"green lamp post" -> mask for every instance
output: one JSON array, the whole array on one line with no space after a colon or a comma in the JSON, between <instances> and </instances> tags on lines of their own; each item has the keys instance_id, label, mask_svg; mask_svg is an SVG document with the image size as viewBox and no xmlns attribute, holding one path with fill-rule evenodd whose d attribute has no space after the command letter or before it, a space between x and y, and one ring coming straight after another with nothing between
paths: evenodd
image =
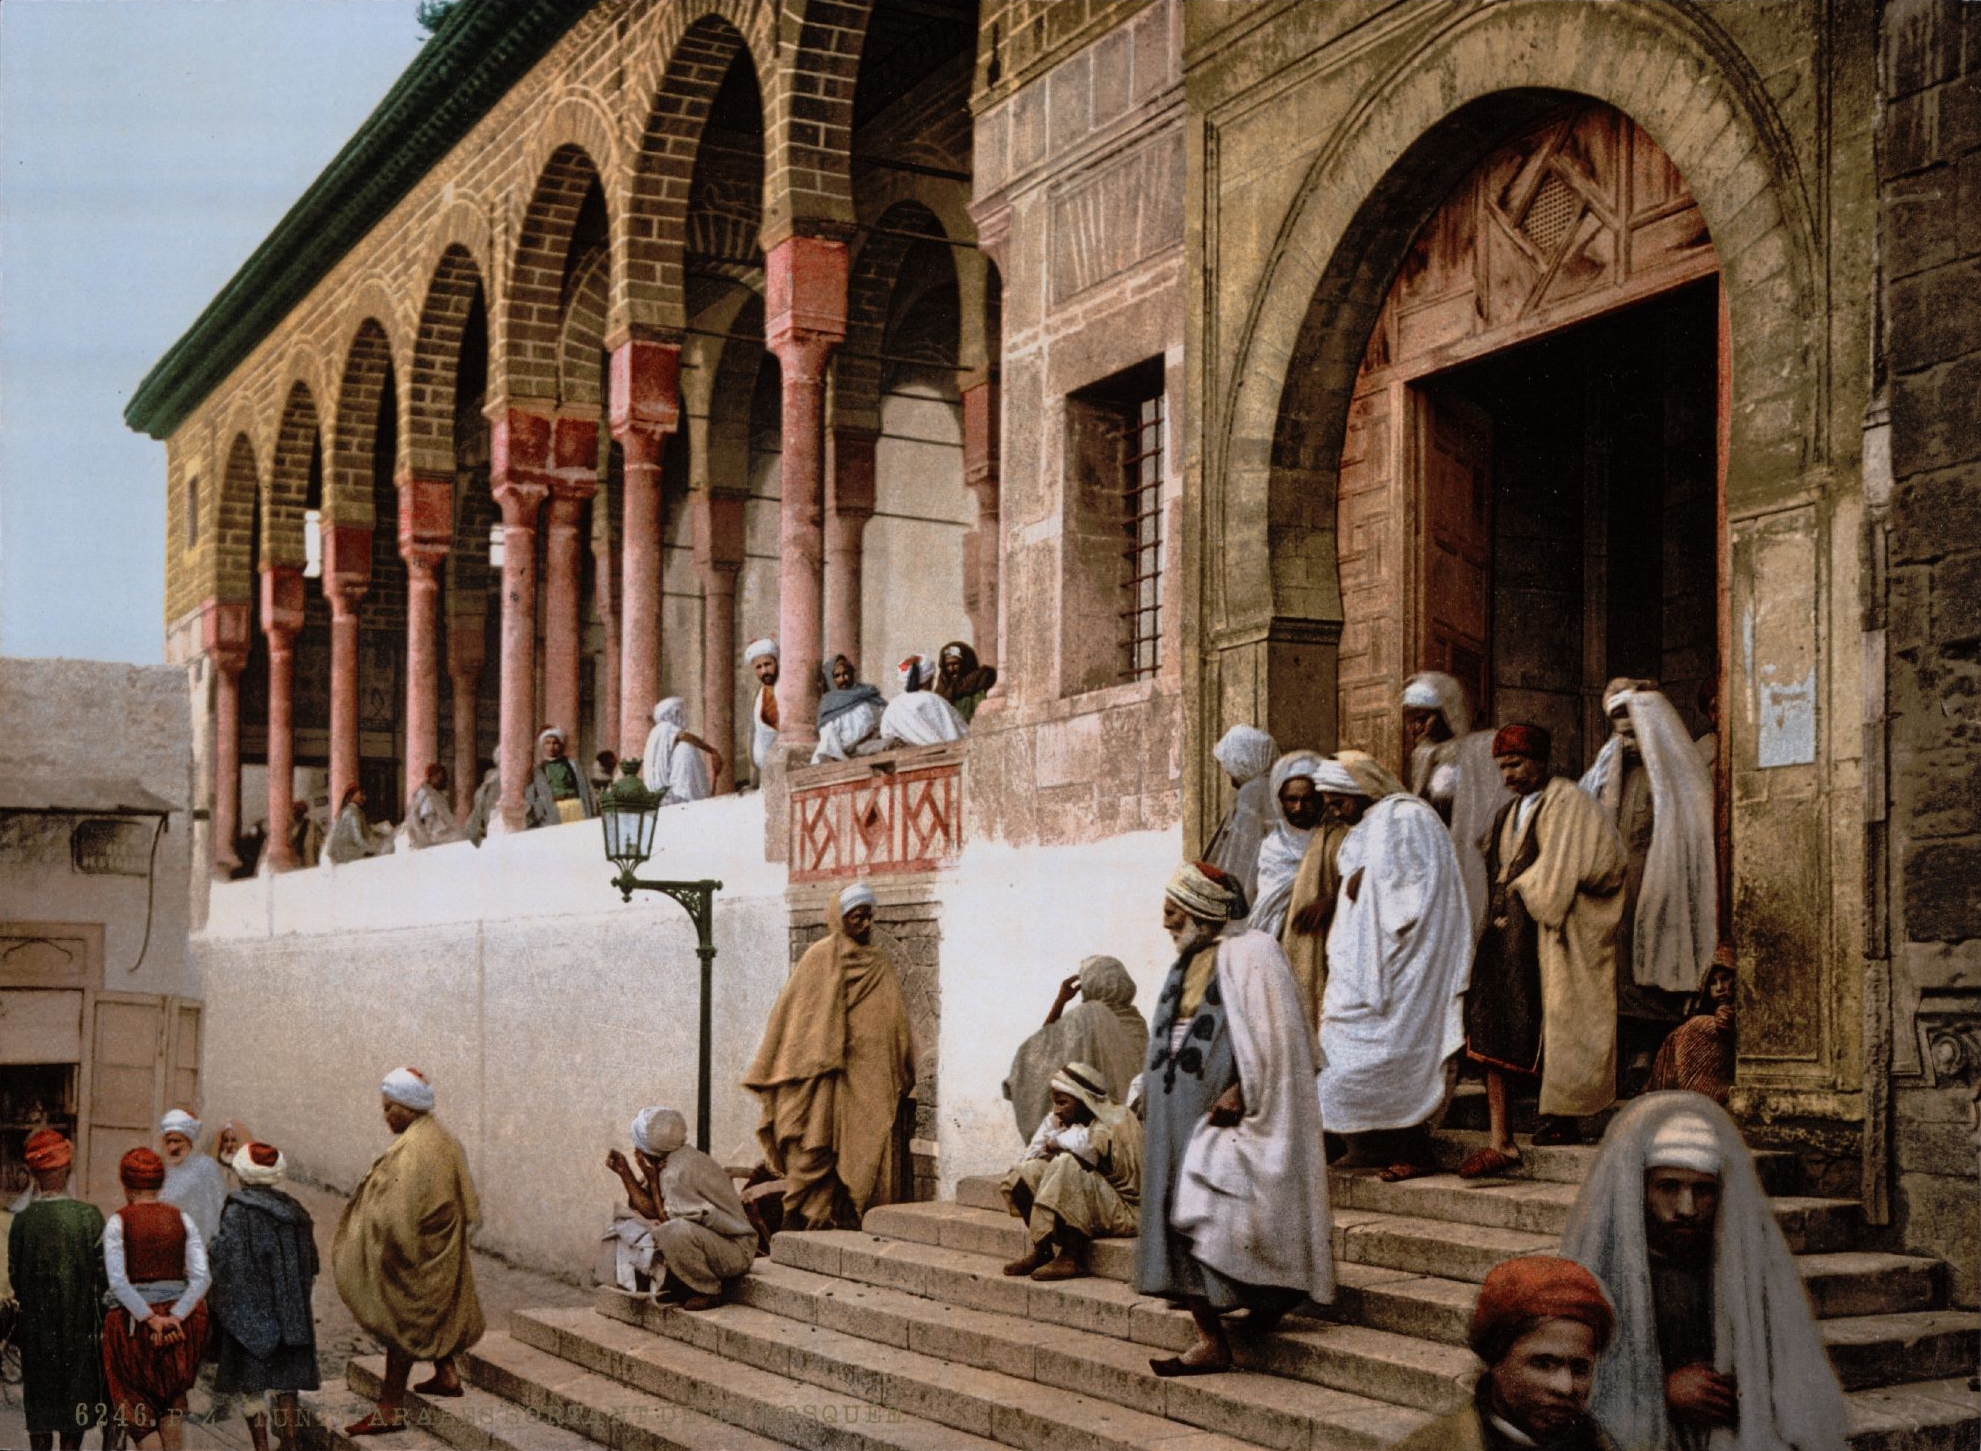
<instances>
[{"instance_id":1,"label":"green lamp post","mask_svg":"<svg viewBox=\"0 0 1981 1451\"><path fill-rule=\"evenodd\" d=\"M712 1042L711 996L713 964L716 952L712 936L713 898L723 884L714 880L651 880L639 878L636 871L652 855L658 812L666 792L649 792L639 774L641 762L632 759L621 763L622 776L601 796L599 807L606 857L620 870L612 883L629 903L635 890L655 891L672 898L688 912L697 929L700 972L698 1092L696 1127L698 1149L709 1151Z\"/></svg>"}]
</instances>

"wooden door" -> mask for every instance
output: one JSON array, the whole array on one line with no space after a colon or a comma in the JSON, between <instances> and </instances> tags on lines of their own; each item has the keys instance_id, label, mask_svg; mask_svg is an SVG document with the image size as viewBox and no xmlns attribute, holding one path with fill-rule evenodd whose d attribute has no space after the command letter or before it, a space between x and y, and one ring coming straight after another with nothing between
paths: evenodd
<instances>
[{"instance_id":1,"label":"wooden door","mask_svg":"<svg viewBox=\"0 0 1981 1451\"><path fill-rule=\"evenodd\" d=\"M152 1145L162 1097L169 999L153 995L102 992L95 995L85 1090L81 1195L103 1208L123 1202L117 1176L118 1159L132 1147Z\"/></svg>"},{"instance_id":2,"label":"wooden door","mask_svg":"<svg viewBox=\"0 0 1981 1451\"><path fill-rule=\"evenodd\" d=\"M1447 392L1415 389L1419 422L1418 458L1421 480L1422 598L1422 668L1449 673L1465 686L1473 705L1475 721L1490 719L1491 538L1491 418L1484 410Z\"/></svg>"}]
</instances>

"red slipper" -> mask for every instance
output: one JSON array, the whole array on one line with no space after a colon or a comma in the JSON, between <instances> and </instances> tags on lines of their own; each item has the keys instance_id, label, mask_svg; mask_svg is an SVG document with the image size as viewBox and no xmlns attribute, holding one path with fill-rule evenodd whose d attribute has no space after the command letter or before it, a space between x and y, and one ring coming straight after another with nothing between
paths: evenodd
<instances>
[{"instance_id":1,"label":"red slipper","mask_svg":"<svg viewBox=\"0 0 1981 1451\"><path fill-rule=\"evenodd\" d=\"M1381 1183L1397 1183L1434 1174L1438 1171L1432 1166L1417 1165L1404 1162L1399 1162L1382 1169L1376 1176Z\"/></svg>"},{"instance_id":2,"label":"red slipper","mask_svg":"<svg viewBox=\"0 0 1981 1451\"><path fill-rule=\"evenodd\" d=\"M451 1386L442 1384L437 1377L412 1387L413 1391L424 1396L452 1398L465 1396L465 1388L458 1383Z\"/></svg>"},{"instance_id":3,"label":"red slipper","mask_svg":"<svg viewBox=\"0 0 1981 1451\"><path fill-rule=\"evenodd\" d=\"M359 1420L345 1427L343 1433L347 1437L359 1437L395 1433L408 1429L407 1422L402 1418L390 1420L381 1419L377 1411L373 1411Z\"/></svg>"},{"instance_id":4,"label":"red slipper","mask_svg":"<svg viewBox=\"0 0 1981 1451\"><path fill-rule=\"evenodd\" d=\"M1509 1155L1489 1146L1465 1158L1458 1171L1460 1178L1471 1179L1506 1173L1522 1164L1522 1158L1519 1154Z\"/></svg>"}]
</instances>

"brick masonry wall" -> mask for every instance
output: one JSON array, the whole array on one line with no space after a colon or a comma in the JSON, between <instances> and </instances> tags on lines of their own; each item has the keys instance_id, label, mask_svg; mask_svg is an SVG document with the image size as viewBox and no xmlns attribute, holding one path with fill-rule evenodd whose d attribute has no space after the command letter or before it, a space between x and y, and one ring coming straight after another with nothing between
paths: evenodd
<instances>
[{"instance_id":1,"label":"brick masonry wall","mask_svg":"<svg viewBox=\"0 0 1981 1451\"><path fill-rule=\"evenodd\" d=\"M1981 6L1937 0L1894 0L1882 9L1878 141L1880 302L1884 319L1879 358L1889 410L1889 504L1874 513L1871 552L1884 554L1885 592L1870 601L1871 625L1883 624L1889 792L1888 861L1892 1003L1896 1201L1908 1242L1946 1247L1956 1264L1956 1293L1967 1304L1977 1300L1972 1092L1981 1080L1981 621L1981 309L1974 302L1981 285Z\"/></svg>"}]
</instances>

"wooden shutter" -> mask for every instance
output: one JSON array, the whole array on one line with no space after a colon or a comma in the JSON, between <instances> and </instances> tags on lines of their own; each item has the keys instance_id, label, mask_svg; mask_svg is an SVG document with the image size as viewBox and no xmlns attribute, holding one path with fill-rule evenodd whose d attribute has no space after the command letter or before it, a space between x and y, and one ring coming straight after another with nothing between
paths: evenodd
<instances>
[{"instance_id":1,"label":"wooden shutter","mask_svg":"<svg viewBox=\"0 0 1981 1451\"><path fill-rule=\"evenodd\" d=\"M164 1076L168 1000L155 995L102 992L95 995L85 1090L82 1194L101 1208L113 1208L123 1201L117 1177L117 1161L131 1148L152 1143L161 1102Z\"/></svg>"}]
</instances>

